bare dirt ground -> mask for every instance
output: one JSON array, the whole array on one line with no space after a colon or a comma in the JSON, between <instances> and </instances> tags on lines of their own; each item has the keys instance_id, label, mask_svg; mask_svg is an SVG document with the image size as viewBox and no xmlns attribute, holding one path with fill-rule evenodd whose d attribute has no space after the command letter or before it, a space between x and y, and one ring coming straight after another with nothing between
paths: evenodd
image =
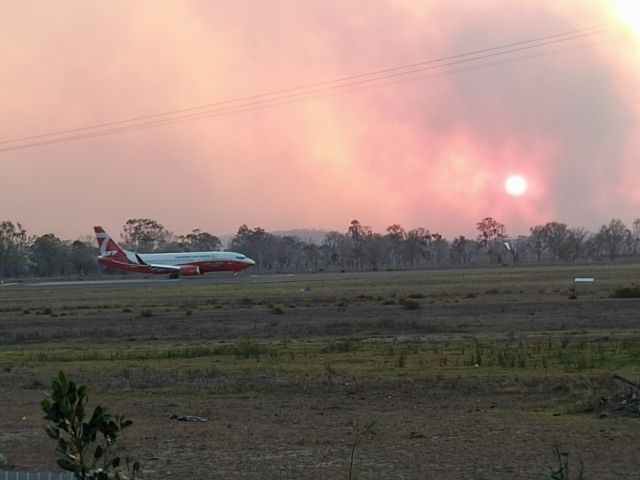
<instances>
[{"instance_id":1,"label":"bare dirt ground","mask_svg":"<svg viewBox=\"0 0 640 480\"><path fill-rule=\"evenodd\" d=\"M632 377L640 372L640 358L618 353L616 368L591 362L580 368L543 368L540 363L511 367L468 364L468 350L457 365L432 362L449 343L472 344L480 339L493 349L498 342L543 337L559 344L564 339L596 340L615 353L639 341L640 300L608 298L612 290L640 276L638 269L602 272L602 286L575 293L567 280L574 272L534 269L530 271L429 274L413 273L396 277L369 273L347 281L327 280L308 289L305 279L285 284L220 286L205 284L128 287L60 287L38 290L0 290L0 450L16 470L55 470L54 444L44 434L40 404L55 372L63 368L74 381L89 385L91 405L99 402L135 421L123 437L127 448L143 465L146 478L277 478L330 479L347 478L356 431L374 424L360 439L354 453L353 478L382 479L549 479L555 442L569 454L572 470L577 474L582 460L586 479L640 479L639 419L597 415L597 398L624 388L610 379L614 371ZM206 345L234 345L244 341L291 346L291 358L271 350L254 355L188 354L188 348ZM182 422L170 418L172 414L206 416L207 422ZM332 347L347 339L358 343L354 351L332 351ZM411 296L421 305L414 310L403 308L402 300ZM130 353L149 350L160 353L145 357Z\"/></svg>"},{"instance_id":2,"label":"bare dirt ground","mask_svg":"<svg viewBox=\"0 0 640 480\"><path fill-rule=\"evenodd\" d=\"M136 422L126 437L126 444L144 464L147 478L346 478L356 422L362 426L375 421L372 431L364 436L355 452L355 478L473 478L480 479L511 478L547 478L554 461L551 448L556 441L569 451L576 470L582 459L588 479L638 478L640 459L637 443L638 421L625 418L600 419L590 414L554 414L548 404L563 393L563 384L540 386L505 382L422 379L373 379L366 382L317 382L276 377L234 379L244 384L226 394L207 393L206 388L191 392L162 391L99 395L115 411L124 412ZM3 391L0 399L3 403L1 449L22 469L54 469L51 441L45 438L37 405L43 394L41 389ZM208 416L207 423L178 422L169 418L172 413Z\"/></svg>"}]
</instances>

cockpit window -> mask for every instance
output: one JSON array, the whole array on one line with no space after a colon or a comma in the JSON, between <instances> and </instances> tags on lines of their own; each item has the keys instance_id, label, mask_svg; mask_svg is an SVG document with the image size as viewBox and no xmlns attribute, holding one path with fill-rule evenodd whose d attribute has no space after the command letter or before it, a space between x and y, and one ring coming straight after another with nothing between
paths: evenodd
<instances>
[{"instance_id":1,"label":"cockpit window","mask_svg":"<svg viewBox=\"0 0 640 480\"><path fill-rule=\"evenodd\" d=\"M240 260L244 260L246 257L243 255L238 255L237 254L236 259Z\"/></svg>"}]
</instances>

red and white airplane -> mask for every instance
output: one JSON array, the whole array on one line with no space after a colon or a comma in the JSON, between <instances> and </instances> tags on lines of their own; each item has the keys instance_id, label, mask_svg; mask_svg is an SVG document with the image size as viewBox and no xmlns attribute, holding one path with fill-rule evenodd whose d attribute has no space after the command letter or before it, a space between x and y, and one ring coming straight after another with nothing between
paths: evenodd
<instances>
[{"instance_id":1,"label":"red and white airplane","mask_svg":"<svg viewBox=\"0 0 640 480\"><path fill-rule=\"evenodd\" d=\"M169 274L171 278L200 275L209 272L231 271L237 273L256 264L253 260L240 253L215 251L140 254L122 249L99 225L94 227L100 254L97 259L99 263L110 268L114 269L147 274Z\"/></svg>"}]
</instances>

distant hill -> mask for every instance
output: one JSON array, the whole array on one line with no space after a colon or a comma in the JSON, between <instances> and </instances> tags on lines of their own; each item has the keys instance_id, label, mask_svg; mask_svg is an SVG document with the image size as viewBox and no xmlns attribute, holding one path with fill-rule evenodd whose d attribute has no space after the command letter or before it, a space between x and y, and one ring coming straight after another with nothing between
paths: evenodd
<instances>
[{"instance_id":1,"label":"distant hill","mask_svg":"<svg viewBox=\"0 0 640 480\"><path fill-rule=\"evenodd\" d=\"M274 235L281 236L291 236L296 237L306 242L321 245L328 231L329 230L315 229L292 229L288 230L281 230L268 232ZM219 236L223 246L228 247L235 234L228 234Z\"/></svg>"}]
</instances>

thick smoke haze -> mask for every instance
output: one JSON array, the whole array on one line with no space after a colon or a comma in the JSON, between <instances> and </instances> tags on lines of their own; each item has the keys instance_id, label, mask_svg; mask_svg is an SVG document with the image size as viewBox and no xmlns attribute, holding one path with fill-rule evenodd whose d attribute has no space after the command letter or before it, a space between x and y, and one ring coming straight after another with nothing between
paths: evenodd
<instances>
[{"instance_id":1,"label":"thick smoke haze","mask_svg":"<svg viewBox=\"0 0 640 480\"><path fill-rule=\"evenodd\" d=\"M1 152L0 220L20 221L29 232L71 238L88 234L95 223L117 233L128 218L153 217L178 234L198 227L218 235L235 232L242 223L267 229L322 228L344 231L354 217L381 232L394 222L409 228L421 226L447 235L473 235L476 222L488 215L500 220L512 235L527 233L529 226L554 220L594 230L616 216L628 223L640 216L640 186L636 177L640 161L640 33L616 2L603 0L554 2L490 0L484 2L350 1L146 1L134 2L6 1L0 21L0 105L0 141L162 112L293 87L458 54L602 24L614 26L611 33L585 38L576 49L550 46L543 56L454 73L435 75L229 115L65 143ZM507 195L502 184L512 172L526 176L530 189L519 198Z\"/></svg>"}]
</instances>

